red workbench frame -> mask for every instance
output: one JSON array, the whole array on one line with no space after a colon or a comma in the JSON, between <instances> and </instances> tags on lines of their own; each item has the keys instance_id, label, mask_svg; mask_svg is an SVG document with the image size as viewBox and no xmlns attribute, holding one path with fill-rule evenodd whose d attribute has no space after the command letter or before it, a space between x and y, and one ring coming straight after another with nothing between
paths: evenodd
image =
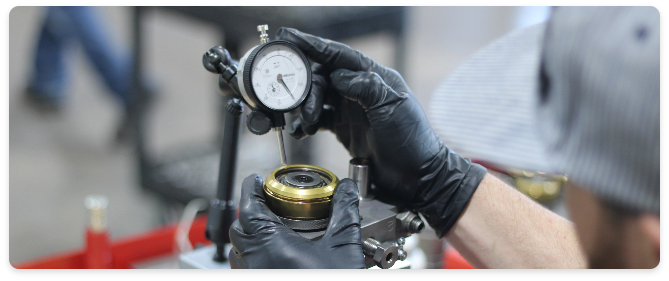
<instances>
[{"instance_id":1,"label":"red workbench frame","mask_svg":"<svg viewBox=\"0 0 669 281\"><path fill-rule=\"evenodd\" d=\"M113 268L118 269L126 269L133 268L132 265L136 263L174 254L177 250L174 238L176 232L177 224L173 224L147 232L120 239L112 243ZM85 249L78 250L57 254L30 261L23 262L15 266L18 269L85 269ZM444 252L443 259L442 268L447 269L469 269L474 268L454 249L450 247ZM204 237L206 222L206 215L202 215L195 219L191 228L189 235L189 239L193 245L201 244L206 245L212 243Z\"/></svg>"},{"instance_id":2,"label":"red workbench frame","mask_svg":"<svg viewBox=\"0 0 669 281\"><path fill-rule=\"evenodd\" d=\"M175 223L143 233L119 239L116 241L112 241L111 245L113 268L118 269L126 269L133 268L132 265L136 263L174 254L178 252L178 248L175 242L175 236L177 227L177 223ZM18 269L81 269L86 268L85 263L85 249L78 249L80 250L71 251L20 263L12 266ZM189 233L189 239L193 245L207 245L211 243L204 235L207 221L206 215L201 215L194 220Z\"/></svg>"}]
</instances>

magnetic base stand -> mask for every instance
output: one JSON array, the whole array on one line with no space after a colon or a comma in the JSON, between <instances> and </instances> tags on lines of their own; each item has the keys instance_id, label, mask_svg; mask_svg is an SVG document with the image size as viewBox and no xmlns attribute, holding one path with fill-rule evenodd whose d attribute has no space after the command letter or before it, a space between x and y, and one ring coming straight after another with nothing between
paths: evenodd
<instances>
[{"instance_id":1,"label":"magnetic base stand","mask_svg":"<svg viewBox=\"0 0 669 281\"><path fill-rule=\"evenodd\" d=\"M230 263L227 259L228 254L232 248L231 244L225 244L225 250L226 260L222 262L217 262L212 259L212 256L216 254L217 248L215 244L210 245L196 249L190 252L179 255L179 268L184 269L231 269Z\"/></svg>"}]
</instances>

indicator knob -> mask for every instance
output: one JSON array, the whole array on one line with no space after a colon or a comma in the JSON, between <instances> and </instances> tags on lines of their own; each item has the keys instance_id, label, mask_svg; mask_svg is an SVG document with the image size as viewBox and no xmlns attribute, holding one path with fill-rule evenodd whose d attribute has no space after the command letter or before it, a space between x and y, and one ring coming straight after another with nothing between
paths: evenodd
<instances>
[{"instance_id":1,"label":"indicator knob","mask_svg":"<svg viewBox=\"0 0 669 281\"><path fill-rule=\"evenodd\" d=\"M247 117L246 124L248 129L254 134L259 135L263 135L267 133L271 129L272 121L267 115L262 112L258 111L252 111Z\"/></svg>"}]
</instances>

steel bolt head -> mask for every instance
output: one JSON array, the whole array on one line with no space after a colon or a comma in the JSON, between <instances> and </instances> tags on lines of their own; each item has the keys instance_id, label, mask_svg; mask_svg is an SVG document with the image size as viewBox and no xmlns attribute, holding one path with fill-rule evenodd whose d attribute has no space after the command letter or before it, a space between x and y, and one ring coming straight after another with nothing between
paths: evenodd
<instances>
[{"instance_id":1,"label":"steel bolt head","mask_svg":"<svg viewBox=\"0 0 669 281\"><path fill-rule=\"evenodd\" d=\"M398 257L398 247L392 242L385 242L380 245L381 246L376 248L373 258L376 265L384 269L389 268L397 261Z\"/></svg>"}]
</instances>

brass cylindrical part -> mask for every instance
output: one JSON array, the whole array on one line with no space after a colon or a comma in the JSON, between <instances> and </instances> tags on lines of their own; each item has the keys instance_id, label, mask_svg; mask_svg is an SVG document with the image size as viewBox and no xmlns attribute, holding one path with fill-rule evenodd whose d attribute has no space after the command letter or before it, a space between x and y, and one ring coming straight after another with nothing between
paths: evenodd
<instances>
[{"instance_id":1,"label":"brass cylindrical part","mask_svg":"<svg viewBox=\"0 0 669 281\"><path fill-rule=\"evenodd\" d=\"M267 204L274 213L280 216L293 219L310 220L327 218L329 215L331 202L334 191L338 183L338 178L331 172L320 167L308 165L288 165L280 168L272 172L266 179L263 187Z\"/></svg>"}]
</instances>

